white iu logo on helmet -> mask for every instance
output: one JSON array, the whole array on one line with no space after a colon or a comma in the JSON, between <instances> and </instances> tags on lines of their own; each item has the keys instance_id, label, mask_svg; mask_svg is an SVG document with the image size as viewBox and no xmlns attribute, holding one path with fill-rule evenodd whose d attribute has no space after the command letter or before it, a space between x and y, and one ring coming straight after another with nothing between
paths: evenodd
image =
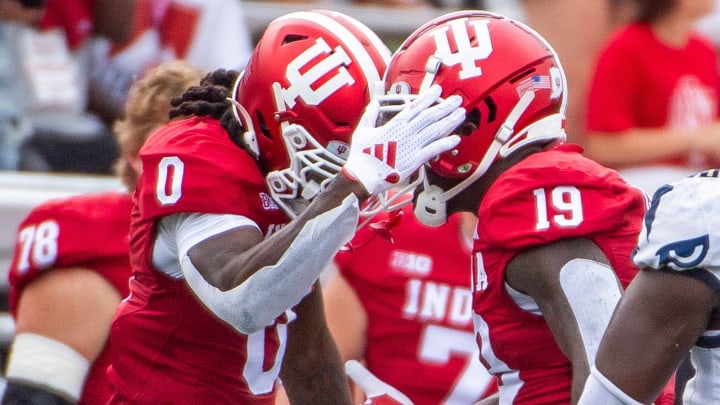
<instances>
[{"instance_id":1,"label":"white iu logo on helmet","mask_svg":"<svg viewBox=\"0 0 720 405\"><path fill-rule=\"evenodd\" d=\"M477 46L472 46L466 25L469 19L465 18L451 21L446 25L431 33L434 38L436 46L436 50L434 57L439 59L444 65L451 66L459 64L463 67L459 73L461 79L465 79L482 75L482 69L476 65L476 61L487 59L493 50L488 27L490 20L474 20L469 23L474 30L477 41ZM448 36L448 29L454 38L457 49L454 53L450 48L450 42Z\"/></svg>"},{"instance_id":2,"label":"white iu logo on helmet","mask_svg":"<svg viewBox=\"0 0 720 405\"><path fill-rule=\"evenodd\" d=\"M354 79L346 67L352 63L351 59L341 46L337 46L333 51L323 38L317 38L316 43L293 60L286 69L286 77L290 84L288 88L280 89L282 99L289 108L293 108L297 97L302 98L307 105L317 105L344 86L354 84ZM320 78L327 75L335 70L334 75L315 89L312 87ZM322 55L328 55L307 70L306 66L311 60L315 60Z\"/></svg>"}]
</instances>

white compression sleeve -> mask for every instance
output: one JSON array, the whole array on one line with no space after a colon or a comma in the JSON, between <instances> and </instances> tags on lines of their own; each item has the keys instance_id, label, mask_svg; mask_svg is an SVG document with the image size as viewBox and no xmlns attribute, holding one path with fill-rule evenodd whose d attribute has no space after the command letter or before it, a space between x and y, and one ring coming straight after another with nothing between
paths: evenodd
<instances>
[{"instance_id":1,"label":"white compression sleeve","mask_svg":"<svg viewBox=\"0 0 720 405\"><path fill-rule=\"evenodd\" d=\"M617 387L593 366L581 396L577 405L644 405L630 397Z\"/></svg>"},{"instance_id":2,"label":"white compression sleeve","mask_svg":"<svg viewBox=\"0 0 720 405\"><path fill-rule=\"evenodd\" d=\"M622 294L621 288L613 271L608 265L585 259L573 259L566 263L560 271L560 283L563 291L575 316L585 349L589 365L593 365L600 341L608 325L613 312Z\"/></svg>"},{"instance_id":3,"label":"white compression sleeve","mask_svg":"<svg viewBox=\"0 0 720 405\"><path fill-rule=\"evenodd\" d=\"M691 348L691 357L692 363L696 371L694 375L687 383L683 395L683 404L687 405L716 404L720 403L720 348L717 343L720 338L720 331L709 331L703 334L696 345ZM707 342L713 342L713 344L704 344Z\"/></svg>"},{"instance_id":4,"label":"white compression sleeve","mask_svg":"<svg viewBox=\"0 0 720 405\"><path fill-rule=\"evenodd\" d=\"M333 258L337 251L353 237L359 217L359 204L355 195L350 195L339 206L320 215L307 222L291 245L275 265L263 267L240 285L228 291L223 291L209 284L197 270L187 255L182 256L182 269L187 282L201 301L214 313L241 333L250 334L270 325L277 316L300 301L307 293L329 261Z\"/></svg>"},{"instance_id":5,"label":"white compression sleeve","mask_svg":"<svg viewBox=\"0 0 720 405\"><path fill-rule=\"evenodd\" d=\"M90 368L90 364L85 358L72 348L56 340L40 335L29 333L20 333L15 337L8 362L6 378L11 381L19 381L39 387L43 387L52 392L75 401L79 399L88 372Z\"/></svg>"}]
</instances>

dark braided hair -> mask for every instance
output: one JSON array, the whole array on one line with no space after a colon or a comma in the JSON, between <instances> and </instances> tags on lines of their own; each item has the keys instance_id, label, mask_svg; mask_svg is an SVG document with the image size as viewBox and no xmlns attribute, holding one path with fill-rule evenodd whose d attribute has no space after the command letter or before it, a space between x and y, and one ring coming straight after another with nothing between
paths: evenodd
<instances>
[{"instance_id":1,"label":"dark braided hair","mask_svg":"<svg viewBox=\"0 0 720 405\"><path fill-rule=\"evenodd\" d=\"M230 102L226 99L232 96L232 89L240 73L234 70L218 69L209 73L201 80L199 85L190 87L181 97L172 98L171 104L174 108L169 111L169 118L171 119L182 116L191 116L210 117L219 121L230 137L238 146L243 147L241 141L243 130L241 124L235 119Z\"/></svg>"},{"instance_id":2,"label":"dark braided hair","mask_svg":"<svg viewBox=\"0 0 720 405\"><path fill-rule=\"evenodd\" d=\"M663 17L673 10L677 6L678 0L635 0L636 6L636 20L641 22L652 23Z\"/></svg>"}]
</instances>

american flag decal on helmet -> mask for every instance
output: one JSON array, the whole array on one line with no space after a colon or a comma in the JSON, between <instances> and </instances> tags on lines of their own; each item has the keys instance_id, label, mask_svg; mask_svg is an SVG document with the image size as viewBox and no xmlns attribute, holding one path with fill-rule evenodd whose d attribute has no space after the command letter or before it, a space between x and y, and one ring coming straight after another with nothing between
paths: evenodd
<instances>
[{"instance_id":1,"label":"american flag decal on helmet","mask_svg":"<svg viewBox=\"0 0 720 405\"><path fill-rule=\"evenodd\" d=\"M517 91L520 96L528 91L535 91L543 89L551 89L551 81L549 76L543 75L533 75L525 79L520 82L517 87Z\"/></svg>"},{"instance_id":2,"label":"american flag decal on helmet","mask_svg":"<svg viewBox=\"0 0 720 405\"><path fill-rule=\"evenodd\" d=\"M387 143L387 149L385 144L375 144L372 148L368 147L363 149L363 153L370 155L372 155L377 159L384 162L390 167L395 168L397 149L397 141L392 141Z\"/></svg>"}]
</instances>

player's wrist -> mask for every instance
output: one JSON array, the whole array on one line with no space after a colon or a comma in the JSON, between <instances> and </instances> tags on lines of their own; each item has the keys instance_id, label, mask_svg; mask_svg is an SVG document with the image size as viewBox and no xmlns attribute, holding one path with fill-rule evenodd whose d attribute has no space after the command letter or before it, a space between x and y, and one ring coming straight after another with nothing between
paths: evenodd
<instances>
[{"instance_id":1,"label":"player's wrist","mask_svg":"<svg viewBox=\"0 0 720 405\"><path fill-rule=\"evenodd\" d=\"M341 186L346 188L357 197L359 201L363 201L367 199L371 194L362 182L350 171L343 167L339 176L336 176L336 182Z\"/></svg>"}]
</instances>

